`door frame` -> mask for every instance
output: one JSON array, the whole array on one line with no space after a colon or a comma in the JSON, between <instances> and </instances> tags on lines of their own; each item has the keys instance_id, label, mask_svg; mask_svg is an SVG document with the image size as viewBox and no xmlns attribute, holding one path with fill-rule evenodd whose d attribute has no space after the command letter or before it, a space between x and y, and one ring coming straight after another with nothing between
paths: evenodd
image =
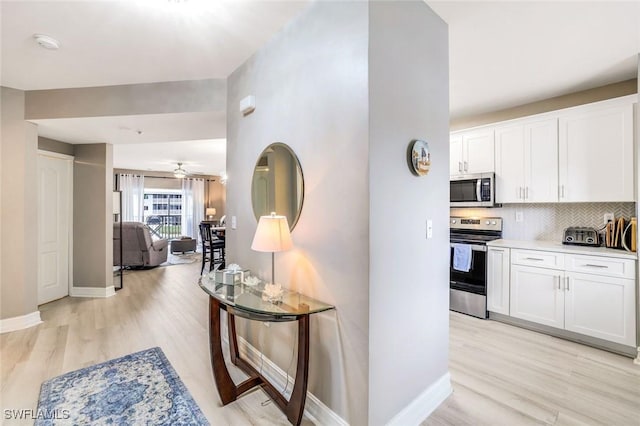
<instances>
[{"instance_id":1,"label":"door frame","mask_svg":"<svg viewBox=\"0 0 640 426\"><path fill-rule=\"evenodd\" d=\"M70 171L68 191L69 191L69 208L70 214L68 218L69 234L68 257L68 282L67 288L68 296L72 295L73 281L73 213L74 201L73 197L74 179L74 156L55 152L38 149L37 152L38 157L43 156L61 160L70 160ZM38 244L37 251L39 257L39 233L40 219L39 215L41 206L38 199L37 214L38 212L37 229L38 237L37 246ZM37 286L37 294L40 289L40 282L38 279ZM39 179L38 182L38 186L35 190L39 192Z\"/></svg>"}]
</instances>

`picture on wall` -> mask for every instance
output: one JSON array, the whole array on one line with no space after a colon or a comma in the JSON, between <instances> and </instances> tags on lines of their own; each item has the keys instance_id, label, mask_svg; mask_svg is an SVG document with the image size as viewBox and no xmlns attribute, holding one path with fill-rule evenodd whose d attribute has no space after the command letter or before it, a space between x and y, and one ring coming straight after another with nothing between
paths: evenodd
<instances>
[{"instance_id":1,"label":"picture on wall","mask_svg":"<svg viewBox=\"0 0 640 426\"><path fill-rule=\"evenodd\" d=\"M422 140L413 140L409 146L408 154L411 171L418 176L424 176L429 172L431 163L430 153L428 143Z\"/></svg>"}]
</instances>

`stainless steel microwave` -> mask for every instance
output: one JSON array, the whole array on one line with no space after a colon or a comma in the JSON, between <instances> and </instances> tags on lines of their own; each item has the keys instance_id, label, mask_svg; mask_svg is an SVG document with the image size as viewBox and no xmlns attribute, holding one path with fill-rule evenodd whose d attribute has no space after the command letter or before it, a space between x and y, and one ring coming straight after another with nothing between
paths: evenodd
<instances>
[{"instance_id":1,"label":"stainless steel microwave","mask_svg":"<svg viewBox=\"0 0 640 426\"><path fill-rule=\"evenodd\" d=\"M479 174L470 174L450 177L450 207L495 207L495 173L481 173Z\"/></svg>"}]
</instances>

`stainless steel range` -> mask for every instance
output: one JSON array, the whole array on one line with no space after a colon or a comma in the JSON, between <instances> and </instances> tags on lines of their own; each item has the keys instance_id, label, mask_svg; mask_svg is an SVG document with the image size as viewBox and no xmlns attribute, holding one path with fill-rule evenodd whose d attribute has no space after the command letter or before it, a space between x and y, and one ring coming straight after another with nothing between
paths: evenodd
<instances>
[{"instance_id":1,"label":"stainless steel range","mask_svg":"<svg viewBox=\"0 0 640 426\"><path fill-rule=\"evenodd\" d=\"M494 217L488 218L476 218L450 217L450 240L451 244L450 267L450 309L455 311L482 318L487 318L486 302L487 276L487 242L502 238L502 219Z\"/></svg>"}]
</instances>

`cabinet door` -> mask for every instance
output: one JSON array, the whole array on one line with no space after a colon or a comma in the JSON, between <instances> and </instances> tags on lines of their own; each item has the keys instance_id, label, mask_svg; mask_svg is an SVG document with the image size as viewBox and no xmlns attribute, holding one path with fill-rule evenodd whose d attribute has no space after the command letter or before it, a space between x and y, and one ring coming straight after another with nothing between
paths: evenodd
<instances>
[{"instance_id":1,"label":"cabinet door","mask_svg":"<svg viewBox=\"0 0 640 426\"><path fill-rule=\"evenodd\" d=\"M489 248L487 262L487 310L505 315L509 315L510 257L510 249Z\"/></svg>"},{"instance_id":2,"label":"cabinet door","mask_svg":"<svg viewBox=\"0 0 640 426\"><path fill-rule=\"evenodd\" d=\"M463 144L461 135L452 135L450 141L450 176L460 175L464 173L463 166L464 166L463 159Z\"/></svg>"},{"instance_id":3,"label":"cabinet door","mask_svg":"<svg viewBox=\"0 0 640 426\"><path fill-rule=\"evenodd\" d=\"M559 328L564 328L564 292L562 288L562 283L564 276L564 272L555 270L516 265L511 265L511 281L510 310L511 316L541 324Z\"/></svg>"},{"instance_id":4,"label":"cabinet door","mask_svg":"<svg viewBox=\"0 0 640 426\"><path fill-rule=\"evenodd\" d=\"M558 123L556 118L535 122L524 125L524 142L525 146L524 161L524 173L525 177L524 196L526 202L558 202Z\"/></svg>"},{"instance_id":5,"label":"cabinet door","mask_svg":"<svg viewBox=\"0 0 640 426\"><path fill-rule=\"evenodd\" d=\"M567 272L566 276L565 309L565 326L567 330L630 346L636 346L634 292L635 294L635 280L594 275L581 273Z\"/></svg>"},{"instance_id":6,"label":"cabinet door","mask_svg":"<svg viewBox=\"0 0 640 426\"><path fill-rule=\"evenodd\" d=\"M591 105L587 107L574 109L561 114L559 120L559 161L560 183L560 201L581 202L634 201L633 161L633 105L629 103L622 104L609 102L605 105Z\"/></svg>"},{"instance_id":7,"label":"cabinet door","mask_svg":"<svg viewBox=\"0 0 640 426\"><path fill-rule=\"evenodd\" d=\"M524 201L525 174L524 165L525 144L524 135L524 126L520 123L507 126L499 127L495 129L495 169L496 203L518 203Z\"/></svg>"},{"instance_id":8,"label":"cabinet door","mask_svg":"<svg viewBox=\"0 0 640 426\"><path fill-rule=\"evenodd\" d=\"M482 129L463 134L463 143L464 157L463 166L464 172L469 174L474 173L495 172L494 161L494 133L493 129Z\"/></svg>"}]
</instances>

